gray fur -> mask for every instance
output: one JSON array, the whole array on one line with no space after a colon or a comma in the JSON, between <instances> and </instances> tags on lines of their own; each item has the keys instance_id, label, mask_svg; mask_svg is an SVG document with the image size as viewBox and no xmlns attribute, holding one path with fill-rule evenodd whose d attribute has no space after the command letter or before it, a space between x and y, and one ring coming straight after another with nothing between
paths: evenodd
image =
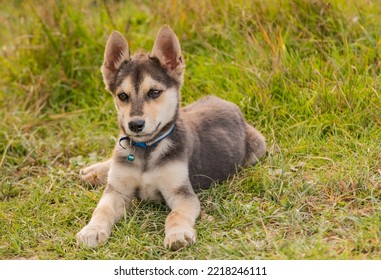
<instances>
[{"instance_id":1,"label":"gray fur","mask_svg":"<svg viewBox=\"0 0 381 280\"><path fill-rule=\"evenodd\" d=\"M233 104L215 97L209 96L201 99L195 103L189 106L184 108L182 116L189 125L188 136L193 135L192 144L193 149L190 153L189 168L190 180L194 188L205 188L209 186L213 183L225 180L236 172L238 167L243 165L246 153L246 145L245 122L241 112L237 106Z\"/></svg>"}]
</instances>

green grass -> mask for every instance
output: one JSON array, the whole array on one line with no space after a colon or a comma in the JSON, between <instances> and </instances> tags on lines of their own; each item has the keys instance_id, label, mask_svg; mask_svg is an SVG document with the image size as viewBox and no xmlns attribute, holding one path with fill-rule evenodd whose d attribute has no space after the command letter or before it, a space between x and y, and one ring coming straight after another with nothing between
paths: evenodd
<instances>
[{"instance_id":1,"label":"green grass","mask_svg":"<svg viewBox=\"0 0 381 280\"><path fill-rule=\"evenodd\" d=\"M1 42L0 93L0 259L312 259L381 259L381 75L381 1L320 1L295 0L285 1L82 1L30 1L0 2ZM76 246L75 235L89 220L104 188L91 188L79 179L78 171L86 165L109 157L117 135L116 115L111 97L105 90L99 70L107 37L114 28L125 34L133 51L151 48L157 31L165 23L170 24L179 37L187 64L184 86L182 92L183 104L188 104L206 94L214 94L238 104L248 120L267 137L268 155L260 164L242 171L230 180L199 194L204 215L197 221L198 243L177 253L163 249L164 221L169 211L165 205L135 202L133 209L113 229L110 240L98 249L88 249Z\"/></svg>"}]
</instances>

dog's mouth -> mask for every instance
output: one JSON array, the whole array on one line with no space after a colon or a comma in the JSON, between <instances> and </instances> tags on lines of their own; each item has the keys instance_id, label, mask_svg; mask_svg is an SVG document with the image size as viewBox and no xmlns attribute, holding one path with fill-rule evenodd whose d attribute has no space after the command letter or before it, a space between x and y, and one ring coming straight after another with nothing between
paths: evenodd
<instances>
[{"instance_id":1,"label":"dog's mouth","mask_svg":"<svg viewBox=\"0 0 381 280\"><path fill-rule=\"evenodd\" d=\"M123 133L127 136L132 140L136 142L147 142L155 138L161 124L161 122L159 122L157 126L155 128L151 133L142 133L138 132L138 133L127 132L123 124L121 125L122 127Z\"/></svg>"}]
</instances>

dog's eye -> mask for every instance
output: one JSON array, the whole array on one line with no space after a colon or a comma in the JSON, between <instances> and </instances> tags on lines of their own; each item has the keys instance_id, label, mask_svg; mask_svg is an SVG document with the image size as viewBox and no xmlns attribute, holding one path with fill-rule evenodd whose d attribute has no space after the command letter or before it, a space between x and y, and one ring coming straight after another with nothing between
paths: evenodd
<instances>
[{"instance_id":1,"label":"dog's eye","mask_svg":"<svg viewBox=\"0 0 381 280\"><path fill-rule=\"evenodd\" d=\"M152 89L148 92L147 96L152 99L156 99L157 98L161 95L162 91L163 90L158 90Z\"/></svg>"},{"instance_id":2,"label":"dog's eye","mask_svg":"<svg viewBox=\"0 0 381 280\"><path fill-rule=\"evenodd\" d=\"M129 97L126 93L120 93L119 95L118 93L118 98L123 102L124 102L128 101Z\"/></svg>"}]
</instances>

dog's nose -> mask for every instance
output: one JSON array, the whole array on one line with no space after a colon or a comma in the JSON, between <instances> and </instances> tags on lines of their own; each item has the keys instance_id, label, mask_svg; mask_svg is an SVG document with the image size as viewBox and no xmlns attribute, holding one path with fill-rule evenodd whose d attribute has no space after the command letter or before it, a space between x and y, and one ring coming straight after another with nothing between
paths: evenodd
<instances>
[{"instance_id":1,"label":"dog's nose","mask_svg":"<svg viewBox=\"0 0 381 280\"><path fill-rule=\"evenodd\" d=\"M136 120L132 121L128 123L129 129L133 132L137 133L142 131L145 125L145 121L143 120Z\"/></svg>"}]
</instances>

